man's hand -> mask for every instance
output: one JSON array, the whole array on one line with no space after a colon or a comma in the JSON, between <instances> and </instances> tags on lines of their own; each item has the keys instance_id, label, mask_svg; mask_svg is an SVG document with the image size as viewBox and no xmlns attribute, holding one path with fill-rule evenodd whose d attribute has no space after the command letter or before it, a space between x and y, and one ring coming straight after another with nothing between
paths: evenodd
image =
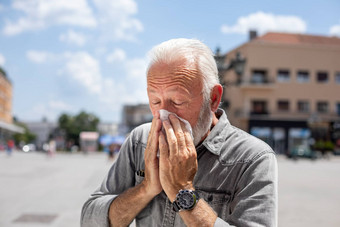
<instances>
[{"instance_id":1,"label":"man's hand","mask_svg":"<svg viewBox=\"0 0 340 227\"><path fill-rule=\"evenodd\" d=\"M146 192L153 196L157 195L158 194L162 191L162 187L160 183L159 174L159 160L157 156L158 148L158 139L161 128L161 121L159 117L159 113L156 113L152 122L151 129L149 133L147 144L147 145L144 156L145 166L145 177L143 182L142 183L147 188Z\"/></svg>"},{"instance_id":2,"label":"man's hand","mask_svg":"<svg viewBox=\"0 0 340 227\"><path fill-rule=\"evenodd\" d=\"M160 173L160 182L163 189L171 201L175 200L176 195L180 189L193 189L193 180L197 170L197 154L190 133L179 119L173 115L169 115L169 120L163 121L163 127L165 128L166 136L168 143L166 141L165 136L161 131L159 137L160 161L159 163Z\"/></svg>"}]
</instances>

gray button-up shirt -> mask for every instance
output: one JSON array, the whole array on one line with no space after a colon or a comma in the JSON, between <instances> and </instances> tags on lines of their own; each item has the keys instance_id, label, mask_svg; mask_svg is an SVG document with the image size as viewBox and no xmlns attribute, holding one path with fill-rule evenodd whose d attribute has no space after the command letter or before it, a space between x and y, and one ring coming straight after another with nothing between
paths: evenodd
<instances>
[{"instance_id":1,"label":"gray button-up shirt","mask_svg":"<svg viewBox=\"0 0 340 227\"><path fill-rule=\"evenodd\" d=\"M277 164L274 152L267 144L230 124L224 111L218 110L217 115L219 120L203 143L196 148L198 155L198 170L194 179L194 187L201 197L214 209L218 216L214 226L277 226ZM114 199L129 188L143 182L143 177L140 171L144 169L144 154L151 123L140 126L133 130L121 148L119 156L101 185L90 197L83 206L81 221L82 227L109 226L108 212L110 205ZM136 217L136 226L162 226L166 227L175 226L185 226L179 214L173 211L172 205L165 193L161 191Z\"/></svg>"}]
</instances>

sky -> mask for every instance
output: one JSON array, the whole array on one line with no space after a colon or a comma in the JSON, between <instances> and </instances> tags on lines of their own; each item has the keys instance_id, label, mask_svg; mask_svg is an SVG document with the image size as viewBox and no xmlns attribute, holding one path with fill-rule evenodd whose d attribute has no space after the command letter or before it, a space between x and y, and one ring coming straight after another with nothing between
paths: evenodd
<instances>
[{"instance_id":1,"label":"sky","mask_svg":"<svg viewBox=\"0 0 340 227\"><path fill-rule=\"evenodd\" d=\"M122 118L122 106L144 103L148 103L146 88L146 69L148 61L147 53L155 45L173 38L195 38L202 41L215 51L217 46L224 53L248 41L248 30L255 29L260 35L269 31L286 32L340 37L340 0L305 1L305 0L263 1L192 0L23 0L0 0L0 66L5 70L13 85L12 114L20 121L41 121L44 117L49 121L56 121L62 113L75 114L84 111L95 114L103 122L120 122Z\"/></svg>"}]
</instances>

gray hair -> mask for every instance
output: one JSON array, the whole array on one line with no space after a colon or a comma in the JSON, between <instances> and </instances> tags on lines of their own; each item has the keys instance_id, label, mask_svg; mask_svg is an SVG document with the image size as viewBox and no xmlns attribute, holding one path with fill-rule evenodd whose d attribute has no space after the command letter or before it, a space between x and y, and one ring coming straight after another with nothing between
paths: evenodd
<instances>
[{"instance_id":1,"label":"gray hair","mask_svg":"<svg viewBox=\"0 0 340 227\"><path fill-rule=\"evenodd\" d=\"M200 73L202 77L203 89L202 89L204 100L207 102L210 98L211 91L214 86L219 83L218 71L215 59L213 54L210 48L200 41L195 39L188 39L180 38L178 39L172 39L164 42L152 48L149 53L150 61L147 71L149 71L151 66L157 63L164 63L169 64L179 59L184 58L190 62L194 62L197 64L197 68Z\"/></svg>"}]
</instances>

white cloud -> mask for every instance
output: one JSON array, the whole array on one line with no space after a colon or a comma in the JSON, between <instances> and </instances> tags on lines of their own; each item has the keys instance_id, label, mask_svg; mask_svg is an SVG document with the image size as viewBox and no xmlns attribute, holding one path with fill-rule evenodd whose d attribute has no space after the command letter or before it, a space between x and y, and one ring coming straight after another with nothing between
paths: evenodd
<instances>
[{"instance_id":1,"label":"white cloud","mask_svg":"<svg viewBox=\"0 0 340 227\"><path fill-rule=\"evenodd\" d=\"M48 104L48 107L53 110L58 111L62 111L67 112L75 110L73 109L75 108L71 105L64 102L60 100L50 100Z\"/></svg>"},{"instance_id":2,"label":"white cloud","mask_svg":"<svg viewBox=\"0 0 340 227\"><path fill-rule=\"evenodd\" d=\"M0 53L0 66L4 66L4 65L6 61L5 57Z\"/></svg>"},{"instance_id":3,"label":"white cloud","mask_svg":"<svg viewBox=\"0 0 340 227\"><path fill-rule=\"evenodd\" d=\"M60 35L59 38L60 41L65 42L71 44L75 44L79 46L83 46L86 42L86 36L81 33L76 32L72 30L68 30L68 32Z\"/></svg>"},{"instance_id":4,"label":"white cloud","mask_svg":"<svg viewBox=\"0 0 340 227\"><path fill-rule=\"evenodd\" d=\"M74 53L65 53L67 60L65 67L64 72L65 73L78 83L87 89L90 93L99 94L101 89L102 84L102 78L100 70L100 65L98 61L87 52L78 52Z\"/></svg>"},{"instance_id":5,"label":"white cloud","mask_svg":"<svg viewBox=\"0 0 340 227\"><path fill-rule=\"evenodd\" d=\"M129 59L126 61L124 66L127 77L126 84L125 83L126 88L128 88L126 92L125 93L125 100L123 100L127 103L133 104L140 103L148 103L148 99L146 89L147 91L146 75L147 61L147 57L143 57L145 58L139 58Z\"/></svg>"},{"instance_id":6,"label":"white cloud","mask_svg":"<svg viewBox=\"0 0 340 227\"><path fill-rule=\"evenodd\" d=\"M101 72L101 66L99 60L87 52L67 52L58 54L40 51L36 51L32 50L27 53L27 57L32 61L38 63L44 63L57 60L63 64L59 73L67 80L67 77L71 82L72 89L82 88L85 91L83 99L88 99L97 100L99 107L108 111L112 111L112 115L119 116L122 105L127 104L148 103L146 88L146 72L147 62L146 57L136 58L129 59L126 55L125 51L121 49L117 49L112 52L114 53L111 57L115 60L112 64L114 68L120 68L120 74L111 76L104 77ZM44 105L40 104L35 107L34 111L50 118L56 117L50 112L54 110L59 113L62 111L73 111L71 106L61 101L53 100ZM69 83L64 83L68 86Z\"/></svg>"},{"instance_id":7,"label":"white cloud","mask_svg":"<svg viewBox=\"0 0 340 227\"><path fill-rule=\"evenodd\" d=\"M136 2L133 0L114 0L116 1L108 0L93 0L94 4L98 11L98 21L102 27L103 37L101 37L105 40L127 40L132 41L136 39L135 36L138 33L143 31L143 27L142 23L138 19L134 18L134 15L137 14L138 8Z\"/></svg>"},{"instance_id":8,"label":"white cloud","mask_svg":"<svg viewBox=\"0 0 340 227\"><path fill-rule=\"evenodd\" d=\"M221 25L221 32L227 34L231 33L242 34L247 34L251 30L256 30L260 35L268 31L286 32L301 33L306 32L307 27L306 22L302 19L296 16L288 15L276 15L269 13L265 13L260 11L243 17L238 18L237 23L231 26L229 25Z\"/></svg>"},{"instance_id":9,"label":"white cloud","mask_svg":"<svg viewBox=\"0 0 340 227\"><path fill-rule=\"evenodd\" d=\"M125 67L127 74L128 78L135 79L143 79L143 81L144 81L146 77L147 59L145 58L135 58L130 60L129 60L125 63Z\"/></svg>"},{"instance_id":10,"label":"white cloud","mask_svg":"<svg viewBox=\"0 0 340 227\"><path fill-rule=\"evenodd\" d=\"M53 120L57 120L57 118L60 114L62 112L75 112L76 110L74 106L66 103L66 102L59 100L50 100L46 103L38 103L33 106L32 109L25 114L24 115L29 118L34 118L37 116L42 116L47 117L47 119Z\"/></svg>"},{"instance_id":11,"label":"white cloud","mask_svg":"<svg viewBox=\"0 0 340 227\"><path fill-rule=\"evenodd\" d=\"M42 51L30 50L26 52L26 57L31 61L35 63L42 64L40 63L45 63L45 62L55 58L54 54L44 51Z\"/></svg>"},{"instance_id":12,"label":"white cloud","mask_svg":"<svg viewBox=\"0 0 340 227\"><path fill-rule=\"evenodd\" d=\"M125 51L119 48L116 48L112 53L108 54L107 59L106 57L106 61L110 63L118 61L119 62L124 61L126 59L126 55Z\"/></svg>"},{"instance_id":13,"label":"white cloud","mask_svg":"<svg viewBox=\"0 0 340 227\"><path fill-rule=\"evenodd\" d=\"M123 67L123 75L120 76L119 82L111 78L103 78L102 83L102 88L100 96L100 101L106 104L113 106L120 106L127 103L132 104L143 103L147 103L148 101L146 89L146 72L147 62L146 57L138 58L128 59L124 53L124 59L120 57L118 64Z\"/></svg>"},{"instance_id":14,"label":"white cloud","mask_svg":"<svg viewBox=\"0 0 340 227\"><path fill-rule=\"evenodd\" d=\"M114 41L119 40L136 41L136 35L144 30L143 25L140 20L135 17L138 11L136 0L92 0L90 5L87 0L28 0L13 0L11 7L12 11L21 12L24 16L19 16L15 19L5 19L5 25L3 29L4 35L16 35L26 31L31 31L44 29L50 26L58 25L79 26L77 27L96 29L100 41ZM72 36L71 40L77 43L81 42L78 37ZM69 40L70 33L62 39Z\"/></svg>"},{"instance_id":15,"label":"white cloud","mask_svg":"<svg viewBox=\"0 0 340 227\"><path fill-rule=\"evenodd\" d=\"M334 25L330 27L330 31L329 32L331 35L338 36L340 37L340 24L336 25Z\"/></svg>"},{"instance_id":16,"label":"white cloud","mask_svg":"<svg viewBox=\"0 0 340 227\"><path fill-rule=\"evenodd\" d=\"M6 35L15 35L21 33L25 31L33 30L37 30L45 28L51 25L69 25L85 27L96 27L96 21L94 17L91 9L88 4L86 0L51 0L47 1L43 0L32 0L28 1L24 0L14 0L12 3L12 9L23 12L24 16L20 18L13 22L9 20L5 21L5 26L2 32Z\"/></svg>"}]
</instances>

